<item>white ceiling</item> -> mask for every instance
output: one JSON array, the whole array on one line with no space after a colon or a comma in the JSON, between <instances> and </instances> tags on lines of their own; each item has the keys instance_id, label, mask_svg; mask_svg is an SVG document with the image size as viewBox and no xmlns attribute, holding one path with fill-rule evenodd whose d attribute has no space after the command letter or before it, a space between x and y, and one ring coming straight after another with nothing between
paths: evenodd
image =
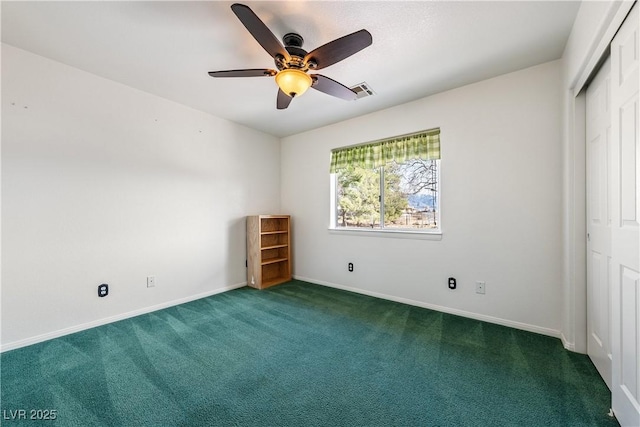
<instances>
[{"instance_id":1,"label":"white ceiling","mask_svg":"<svg viewBox=\"0 0 640 427\"><path fill-rule=\"evenodd\" d=\"M579 7L579 2L559 1L473 1L469 2L313 1L246 2L279 39L287 32L297 32L305 38L304 48L309 51L334 39L364 28L373 35L373 44L361 52L319 72L350 87L365 80L377 94L355 101L346 101L312 90L293 101L287 110L276 110L277 85L270 77L217 79L208 76L207 71L246 68L274 68L273 60L252 37L232 12L228 1L167 2L161 1L121 2L117 1L67 2L4 2L1 10L3 42L127 85L265 132L282 137L411 101L432 94L541 63L560 58Z\"/></svg>"}]
</instances>

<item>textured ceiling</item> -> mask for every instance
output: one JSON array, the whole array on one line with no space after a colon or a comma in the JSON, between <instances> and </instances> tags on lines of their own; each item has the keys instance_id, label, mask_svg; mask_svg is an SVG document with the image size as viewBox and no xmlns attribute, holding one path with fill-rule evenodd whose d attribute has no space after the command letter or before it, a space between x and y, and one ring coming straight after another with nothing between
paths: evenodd
<instances>
[{"instance_id":1,"label":"textured ceiling","mask_svg":"<svg viewBox=\"0 0 640 427\"><path fill-rule=\"evenodd\" d=\"M374 89L376 95L355 101L346 101L312 90L295 99L287 110L275 110L277 86L270 77L217 79L208 76L207 71L246 68L273 68L273 60L251 36L230 9L231 2L157 2L153 1L33 2L2 2L2 42L9 44L124 84L277 136L286 136L417 99L432 94L552 60L560 58L579 7L579 2L557 1L442 2L354 1L326 2L289 1L285 2L246 2L279 39L288 32L297 32L305 38L304 48L309 51L334 39L365 27L373 36L373 45L320 73L349 86L365 81Z\"/></svg>"}]
</instances>

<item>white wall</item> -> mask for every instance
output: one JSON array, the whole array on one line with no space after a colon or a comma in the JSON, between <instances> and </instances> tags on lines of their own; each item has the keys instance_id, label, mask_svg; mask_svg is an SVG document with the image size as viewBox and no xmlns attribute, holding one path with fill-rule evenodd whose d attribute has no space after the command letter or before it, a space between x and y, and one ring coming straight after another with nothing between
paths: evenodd
<instances>
[{"instance_id":1,"label":"white wall","mask_svg":"<svg viewBox=\"0 0 640 427\"><path fill-rule=\"evenodd\" d=\"M562 113L561 62L555 61L446 92L403 105L283 139L281 150L281 180L282 210L292 215L295 276L306 280L386 297L557 336L561 325L562 271L562 216L561 119ZM443 236L441 241L346 235L329 233L329 158L331 149L425 129L440 127L442 144L441 179L441 200ZM486 280L486 295L475 294L474 280ZM458 290L448 290L446 280L450 275L458 278ZM347 272L347 262L355 263L354 273Z\"/></svg>"},{"instance_id":2,"label":"white wall","mask_svg":"<svg viewBox=\"0 0 640 427\"><path fill-rule=\"evenodd\" d=\"M2 61L2 349L9 349L112 320L241 285L245 282L245 215L278 212L280 207L279 175L280 153L278 139L3 44ZM97 285L108 282L111 294L105 298L97 298ZM146 289L146 276L156 275L157 287Z\"/></svg>"}]
</instances>

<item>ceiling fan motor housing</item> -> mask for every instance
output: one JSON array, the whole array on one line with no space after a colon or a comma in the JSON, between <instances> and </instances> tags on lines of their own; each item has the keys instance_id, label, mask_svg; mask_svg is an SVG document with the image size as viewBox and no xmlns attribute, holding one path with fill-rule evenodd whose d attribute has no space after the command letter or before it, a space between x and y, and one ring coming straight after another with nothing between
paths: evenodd
<instances>
[{"instance_id":1,"label":"ceiling fan motor housing","mask_svg":"<svg viewBox=\"0 0 640 427\"><path fill-rule=\"evenodd\" d=\"M279 55L274 58L276 67L280 70L291 68L298 69L304 71L315 67L315 62L311 61L304 62L307 54L307 51L301 48L305 40L299 34L293 33L287 33L283 38L284 45L291 58L288 62L283 57Z\"/></svg>"}]
</instances>

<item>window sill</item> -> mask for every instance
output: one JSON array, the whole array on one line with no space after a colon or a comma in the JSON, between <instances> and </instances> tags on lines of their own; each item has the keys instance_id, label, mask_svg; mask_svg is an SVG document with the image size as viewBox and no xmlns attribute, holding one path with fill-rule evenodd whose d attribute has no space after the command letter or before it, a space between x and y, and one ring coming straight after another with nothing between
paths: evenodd
<instances>
[{"instance_id":1,"label":"window sill","mask_svg":"<svg viewBox=\"0 0 640 427\"><path fill-rule=\"evenodd\" d=\"M410 230L376 229L354 228L328 228L329 234L375 237L407 239L424 240L433 240L438 241L442 240L442 231L418 231Z\"/></svg>"}]
</instances>

